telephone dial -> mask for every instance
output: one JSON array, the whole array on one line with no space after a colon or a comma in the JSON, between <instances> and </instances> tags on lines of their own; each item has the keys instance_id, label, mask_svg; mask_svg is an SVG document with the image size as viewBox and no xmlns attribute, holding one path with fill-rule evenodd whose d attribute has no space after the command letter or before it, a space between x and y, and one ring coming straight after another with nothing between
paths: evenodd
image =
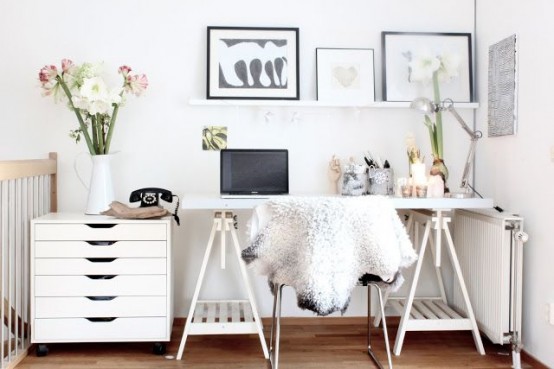
<instances>
[{"instance_id":1,"label":"telephone dial","mask_svg":"<svg viewBox=\"0 0 554 369\"><path fill-rule=\"evenodd\" d=\"M133 191L130 195L129 202L135 202L140 201L140 207L159 206L160 198L165 201L169 203L173 203L173 197L177 197L177 201L175 209L173 216L179 226L179 218L177 215L179 204L179 199L177 195L173 195L171 191L161 188L151 187L147 187L149 188L144 188Z\"/></svg>"}]
</instances>

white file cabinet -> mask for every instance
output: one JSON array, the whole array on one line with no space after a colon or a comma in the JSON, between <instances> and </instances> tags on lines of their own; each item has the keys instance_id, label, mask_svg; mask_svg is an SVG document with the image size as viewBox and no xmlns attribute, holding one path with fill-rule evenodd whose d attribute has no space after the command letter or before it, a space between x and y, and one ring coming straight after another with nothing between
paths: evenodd
<instances>
[{"instance_id":1,"label":"white file cabinet","mask_svg":"<svg viewBox=\"0 0 554 369\"><path fill-rule=\"evenodd\" d=\"M170 218L147 220L126 220L103 216L95 216L76 214L52 213L31 221L31 263L30 267L32 342L37 344L37 355L44 356L48 351L46 343L69 342L107 342L140 341L154 342L154 352L162 355L165 351L165 343L170 340L173 318L171 251L171 232L172 222Z\"/></svg>"}]
</instances>

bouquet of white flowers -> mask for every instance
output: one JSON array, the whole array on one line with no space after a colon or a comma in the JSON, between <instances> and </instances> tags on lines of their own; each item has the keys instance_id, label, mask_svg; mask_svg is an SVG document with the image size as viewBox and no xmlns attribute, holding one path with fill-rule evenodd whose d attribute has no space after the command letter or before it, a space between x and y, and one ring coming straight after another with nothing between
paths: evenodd
<instances>
[{"instance_id":1,"label":"bouquet of white flowers","mask_svg":"<svg viewBox=\"0 0 554 369\"><path fill-rule=\"evenodd\" d=\"M70 136L78 143L82 134L91 155L97 155L108 154L119 108L124 103L124 93L131 93L138 96L144 92L148 85L147 75L130 75L131 68L127 66L122 66L117 70L123 77L122 87L110 89L100 75L100 67L91 63L75 64L70 59L62 59L61 72L55 65L47 65L40 70L39 77L44 96L53 96L56 101L67 99L68 107L75 112L79 125L78 129L70 131Z\"/></svg>"}]
</instances>

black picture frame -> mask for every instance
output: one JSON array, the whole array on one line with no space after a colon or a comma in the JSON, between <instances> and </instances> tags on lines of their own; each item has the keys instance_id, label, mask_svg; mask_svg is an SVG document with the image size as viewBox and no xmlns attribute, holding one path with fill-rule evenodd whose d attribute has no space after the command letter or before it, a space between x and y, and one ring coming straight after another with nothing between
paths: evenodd
<instances>
[{"instance_id":1,"label":"black picture frame","mask_svg":"<svg viewBox=\"0 0 554 369\"><path fill-rule=\"evenodd\" d=\"M459 69L458 76L452 79L447 83L440 83L441 99L449 98L456 102L472 102L474 98L473 83L472 50L471 33L446 33L424 32L393 32L387 31L382 33L383 101L408 102L418 97L433 98L433 87L431 82L427 84L410 82L409 59L419 54L428 53L432 55L438 55L442 53L449 53L459 58Z\"/></svg>"},{"instance_id":2,"label":"black picture frame","mask_svg":"<svg viewBox=\"0 0 554 369\"><path fill-rule=\"evenodd\" d=\"M207 99L254 99L281 100L298 100L300 96L299 79L299 28L257 27L237 27L207 26Z\"/></svg>"}]
</instances>

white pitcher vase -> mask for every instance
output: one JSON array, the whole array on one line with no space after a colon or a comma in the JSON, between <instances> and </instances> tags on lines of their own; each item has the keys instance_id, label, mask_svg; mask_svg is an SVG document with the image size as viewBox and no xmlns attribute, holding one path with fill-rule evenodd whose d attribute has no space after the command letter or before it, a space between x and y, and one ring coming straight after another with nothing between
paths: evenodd
<instances>
[{"instance_id":1,"label":"white pitcher vase","mask_svg":"<svg viewBox=\"0 0 554 369\"><path fill-rule=\"evenodd\" d=\"M114 199L114 192L111 171L111 164L112 154L106 154L104 155L91 155L90 157L92 161L92 170L90 180L90 184L87 186L80 175L76 167L75 166L75 171L80 181L89 190L85 214L90 215L97 215L104 211L109 209L109 206Z\"/></svg>"}]
</instances>

